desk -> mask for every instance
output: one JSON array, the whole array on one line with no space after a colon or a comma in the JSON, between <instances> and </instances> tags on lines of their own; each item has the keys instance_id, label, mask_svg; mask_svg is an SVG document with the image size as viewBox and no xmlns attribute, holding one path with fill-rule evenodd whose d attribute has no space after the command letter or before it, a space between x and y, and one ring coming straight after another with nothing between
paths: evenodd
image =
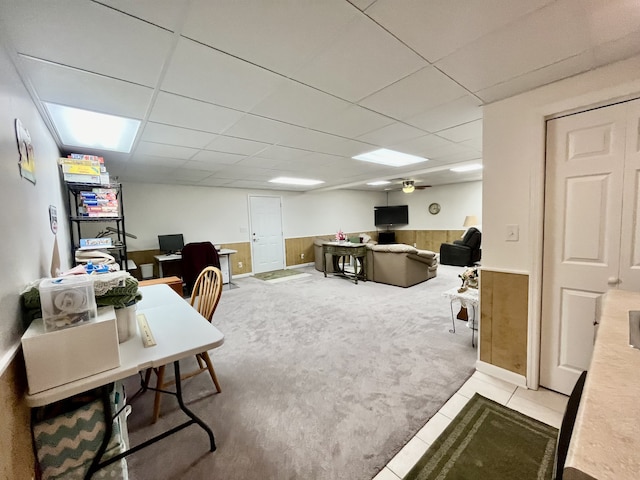
<instances>
[{"instance_id":1,"label":"desk","mask_svg":"<svg viewBox=\"0 0 640 480\"><path fill-rule=\"evenodd\" d=\"M366 244L362 243L353 243L347 242L343 243L337 242L327 242L323 244L323 268L324 276L327 277L326 256L328 254L332 255L333 261L334 273L345 277L354 279L356 286L359 278L366 282L366 269L367 251ZM345 271L345 266L344 257L355 257L354 271L353 273ZM340 267L339 257L343 257L342 267Z\"/></svg>"},{"instance_id":2,"label":"desk","mask_svg":"<svg viewBox=\"0 0 640 480\"><path fill-rule=\"evenodd\" d=\"M137 305L137 314L144 314L147 320L157 345L145 349L138 328L134 336L119 345L120 353L120 366L116 368L72 382L32 395L26 395L27 405L31 407L43 406L95 388L102 387L104 408L107 416L112 415L107 385L152 367L159 367L173 362L176 380L176 396L181 409L191 419L177 426L101 463L100 461L111 435L112 422L108 421L103 444L97 453L89 472L85 478L89 479L95 471L190 425L195 423L205 430L210 439L210 452L216 449L213 434L209 427L185 406L182 399L179 360L222 345L225 336L202 316L166 284L140 287L143 298ZM143 388L133 396L131 400L147 389Z\"/></svg>"},{"instance_id":3,"label":"desk","mask_svg":"<svg viewBox=\"0 0 640 480\"><path fill-rule=\"evenodd\" d=\"M172 254L168 255L158 255L154 256L159 266L159 275L161 278L167 276L175 276L182 277L181 265L179 263L175 266L176 262L181 262L182 258L181 254ZM218 251L221 266L221 270L223 277L223 284L228 284L232 283L232 271L230 259L230 255L237 253L237 250L227 249L222 249Z\"/></svg>"},{"instance_id":4,"label":"desk","mask_svg":"<svg viewBox=\"0 0 640 480\"><path fill-rule=\"evenodd\" d=\"M446 291L442 295L450 299L450 303L452 316L452 328L449 333L455 333L455 322L456 316L453 309L453 305L454 301L458 301L461 307L471 308L471 314L467 324L472 330L472 346L475 347L475 332L477 329L476 322L479 299L479 293L478 289L472 288L467 288L464 292L459 292L457 287Z\"/></svg>"}]
</instances>

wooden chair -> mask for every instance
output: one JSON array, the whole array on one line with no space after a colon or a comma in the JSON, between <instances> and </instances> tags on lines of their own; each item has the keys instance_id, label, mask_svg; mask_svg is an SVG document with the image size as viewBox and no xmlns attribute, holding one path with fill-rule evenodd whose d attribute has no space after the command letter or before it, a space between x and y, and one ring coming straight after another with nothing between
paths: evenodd
<instances>
[{"instance_id":1,"label":"wooden chair","mask_svg":"<svg viewBox=\"0 0 640 480\"><path fill-rule=\"evenodd\" d=\"M223 280L221 270L216 267L209 266L203 269L197 278L193 288L190 300L191 306L210 322L221 297ZM222 392L211 360L207 351L196 354L198 367L195 371L181 375L181 380L187 379L204 372L208 371L216 388L217 393ZM156 390L163 390L168 386L175 384L175 380L165 381L165 366L157 368L147 369L145 380L145 385L149 385L151 373L153 370L157 374ZM161 396L161 392L157 391L155 397L153 413L153 424L159 419Z\"/></svg>"}]
</instances>

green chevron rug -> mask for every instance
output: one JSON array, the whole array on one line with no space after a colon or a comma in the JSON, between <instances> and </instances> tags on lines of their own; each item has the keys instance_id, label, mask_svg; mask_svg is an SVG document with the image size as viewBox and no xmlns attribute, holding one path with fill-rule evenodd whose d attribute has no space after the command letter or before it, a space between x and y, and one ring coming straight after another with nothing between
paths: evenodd
<instances>
[{"instance_id":1,"label":"green chevron rug","mask_svg":"<svg viewBox=\"0 0 640 480\"><path fill-rule=\"evenodd\" d=\"M403 480L464 480L470 479L512 480L535 480L552 479L555 448L558 430L476 394L436 440L425 454Z\"/></svg>"}]
</instances>

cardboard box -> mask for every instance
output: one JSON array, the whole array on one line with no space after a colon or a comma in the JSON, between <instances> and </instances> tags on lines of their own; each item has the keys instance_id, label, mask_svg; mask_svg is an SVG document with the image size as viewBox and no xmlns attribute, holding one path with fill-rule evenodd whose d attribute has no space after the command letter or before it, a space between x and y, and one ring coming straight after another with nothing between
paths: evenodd
<instances>
[{"instance_id":1,"label":"cardboard box","mask_svg":"<svg viewBox=\"0 0 640 480\"><path fill-rule=\"evenodd\" d=\"M65 182L74 183L79 183L90 184L101 185L102 183L101 175L88 175L80 174L64 173L63 176Z\"/></svg>"},{"instance_id":2,"label":"cardboard box","mask_svg":"<svg viewBox=\"0 0 640 480\"><path fill-rule=\"evenodd\" d=\"M42 319L35 319L22 337L22 344L27 374L29 393L34 394L54 387L90 376L120 366L120 361L116 317L113 307L104 307L99 309L95 322L52 332L45 332Z\"/></svg>"}]
</instances>

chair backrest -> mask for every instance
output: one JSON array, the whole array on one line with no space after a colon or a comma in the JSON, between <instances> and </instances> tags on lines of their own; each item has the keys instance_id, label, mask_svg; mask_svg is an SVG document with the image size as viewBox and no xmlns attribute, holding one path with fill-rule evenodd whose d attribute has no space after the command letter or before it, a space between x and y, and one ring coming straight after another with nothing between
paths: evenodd
<instances>
[{"instance_id":1,"label":"chair backrest","mask_svg":"<svg viewBox=\"0 0 640 480\"><path fill-rule=\"evenodd\" d=\"M556 450L554 470L554 474L553 478L556 480L562 480L563 476L563 471L576 418L587 374L587 371L583 371L575 384L568 401L561 425L556 446Z\"/></svg>"},{"instance_id":2,"label":"chair backrest","mask_svg":"<svg viewBox=\"0 0 640 480\"><path fill-rule=\"evenodd\" d=\"M193 242L184 246L182 250L182 276L186 286L187 292L191 292L198 276L206 266L213 266L220 269L220 262L218 253L214 246L211 242Z\"/></svg>"},{"instance_id":3,"label":"chair backrest","mask_svg":"<svg viewBox=\"0 0 640 480\"><path fill-rule=\"evenodd\" d=\"M210 266L203 269L197 278L191 294L190 303L201 315L211 322L214 313L221 297L223 280L220 268Z\"/></svg>"},{"instance_id":4,"label":"chair backrest","mask_svg":"<svg viewBox=\"0 0 640 480\"><path fill-rule=\"evenodd\" d=\"M481 233L476 227L470 227L462 239L462 243L467 246L473 250L479 249L481 242Z\"/></svg>"}]
</instances>

